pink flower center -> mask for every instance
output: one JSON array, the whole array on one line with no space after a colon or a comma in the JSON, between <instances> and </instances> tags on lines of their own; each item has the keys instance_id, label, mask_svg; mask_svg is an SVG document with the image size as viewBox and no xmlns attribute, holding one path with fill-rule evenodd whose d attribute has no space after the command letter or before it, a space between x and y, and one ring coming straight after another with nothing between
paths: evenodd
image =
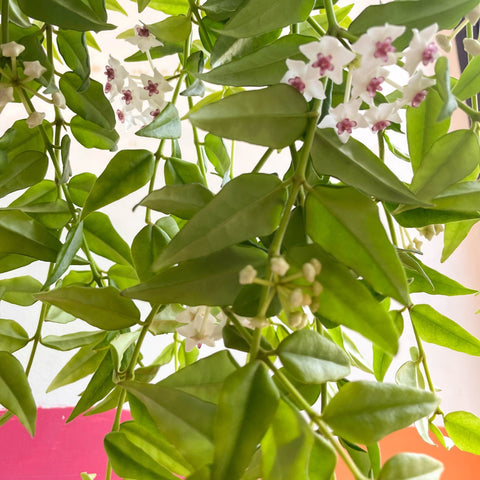
<instances>
[{"instance_id":1,"label":"pink flower center","mask_svg":"<svg viewBox=\"0 0 480 480\"><path fill-rule=\"evenodd\" d=\"M375 58L379 58L383 61L388 63L388 53L397 51L396 50L396 48L392 45L392 41L391 37L387 37L384 41L379 41L375 43L376 49L374 55Z\"/></svg>"},{"instance_id":2,"label":"pink flower center","mask_svg":"<svg viewBox=\"0 0 480 480\"><path fill-rule=\"evenodd\" d=\"M160 109L158 108L156 109L155 110L150 112L150 115L155 119L160 113Z\"/></svg>"},{"instance_id":3,"label":"pink flower center","mask_svg":"<svg viewBox=\"0 0 480 480\"><path fill-rule=\"evenodd\" d=\"M412 100L411 105L412 107L417 108L425 99L428 92L427 90L422 90L416 94Z\"/></svg>"},{"instance_id":4,"label":"pink flower center","mask_svg":"<svg viewBox=\"0 0 480 480\"><path fill-rule=\"evenodd\" d=\"M108 65L106 65L106 69L104 73L107 77L107 81L110 82L115 79L115 72L113 68Z\"/></svg>"},{"instance_id":5,"label":"pink flower center","mask_svg":"<svg viewBox=\"0 0 480 480\"><path fill-rule=\"evenodd\" d=\"M150 35L149 29L145 26L141 27L136 27L136 31L138 36L141 37L149 37Z\"/></svg>"},{"instance_id":6,"label":"pink flower center","mask_svg":"<svg viewBox=\"0 0 480 480\"><path fill-rule=\"evenodd\" d=\"M144 85L144 89L148 91L150 97L155 94L158 94L159 92L158 88L158 83L154 83L150 80L148 80L148 83L145 87Z\"/></svg>"},{"instance_id":7,"label":"pink flower center","mask_svg":"<svg viewBox=\"0 0 480 480\"><path fill-rule=\"evenodd\" d=\"M122 90L122 94L123 94L122 100L124 100L127 105L129 105L133 99L133 96L131 90Z\"/></svg>"},{"instance_id":8,"label":"pink flower center","mask_svg":"<svg viewBox=\"0 0 480 480\"><path fill-rule=\"evenodd\" d=\"M391 121L387 120L382 120L376 123L372 126L372 130L373 132L377 132L383 130L389 126L391 125Z\"/></svg>"},{"instance_id":9,"label":"pink flower center","mask_svg":"<svg viewBox=\"0 0 480 480\"><path fill-rule=\"evenodd\" d=\"M422 54L422 62L425 66L433 62L435 58L435 54L437 53L438 49L438 47L434 44L436 43L431 42L425 49Z\"/></svg>"},{"instance_id":10,"label":"pink flower center","mask_svg":"<svg viewBox=\"0 0 480 480\"><path fill-rule=\"evenodd\" d=\"M371 98L375 97L377 91L381 91L382 90L381 83L383 83L385 79L383 76L379 76L381 77L373 77L368 84L366 88L366 90Z\"/></svg>"},{"instance_id":11,"label":"pink flower center","mask_svg":"<svg viewBox=\"0 0 480 480\"><path fill-rule=\"evenodd\" d=\"M108 82L105 85L105 90L104 88L105 93L109 93L110 92L112 88L112 84Z\"/></svg>"},{"instance_id":12,"label":"pink flower center","mask_svg":"<svg viewBox=\"0 0 480 480\"><path fill-rule=\"evenodd\" d=\"M331 61L332 59L332 55L328 55L326 56L321 53L317 53L317 61L312 64L312 67L317 68L317 66L320 70L320 75L323 76L328 71L333 71L335 67Z\"/></svg>"},{"instance_id":13,"label":"pink flower center","mask_svg":"<svg viewBox=\"0 0 480 480\"><path fill-rule=\"evenodd\" d=\"M119 109L117 109L116 114L117 112L117 116L119 120L122 124L125 122L125 116L123 112Z\"/></svg>"},{"instance_id":14,"label":"pink flower center","mask_svg":"<svg viewBox=\"0 0 480 480\"><path fill-rule=\"evenodd\" d=\"M352 129L356 127L358 122L350 120L349 118L346 118L336 124L336 126L338 135L340 135L346 132L350 135L352 133Z\"/></svg>"},{"instance_id":15,"label":"pink flower center","mask_svg":"<svg viewBox=\"0 0 480 480\"><path fill-rule=\"evenodd\" d=\"M305 84L299 76L297 76L288 80L288 83L294 87L303 94L306 87L306 85Z\"/></svg>"}]
</instances>

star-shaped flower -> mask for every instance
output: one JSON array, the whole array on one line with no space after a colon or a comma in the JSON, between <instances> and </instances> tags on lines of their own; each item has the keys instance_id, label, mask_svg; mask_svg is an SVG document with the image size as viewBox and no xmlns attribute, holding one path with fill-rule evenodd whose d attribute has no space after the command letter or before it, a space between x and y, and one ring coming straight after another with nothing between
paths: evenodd
<instances>
[{"instance_id":1,"label":"star-shaped flower","mask_svg":"<svg viewBox=\"0 0 480 480\"><path fill-rule=\"evenodd\" d=\"M20 55L25 49L25 46L17 43L13 41L6 43L0 45L0 48L4 57L16 57Z\"/></svg>"},{"instance_id":2,"label":"star-shaped flower","mask_svg":"<svg viewBox=\"0 0 480 480\"><path fill-rule=\"evenodd\" d=\"M122 65L119 61L110 55L109 57L109 61L105 68L105 72L104 72L107 77L107 82L105 86L105 91L113 96L114 96L121 92L124 85L125 81L128 77L128 72Z\"/></svg>"},{"instance_id":3,"label":"star-shaped flower","mask_svg":"<svg viewBox=\"0 0 480 480\"><path fill-rule=\"evenodd\" d=\"M402 98L398 100L400 106L409 105L415 108L419 106L420 104L425 98L428 92L426 89L434 85L436 81L424 76L419 70L410 80L407 85L403 90L403 94Z\"/></svg>"},{"instance_id":4,"label":"star-shaped flower","mask_svg":"<svg viewBox=\"0 0 480 480\"><path fill-rule=\"evenodd\" d=\"M411 76L419 65L427 66L431 63L433 63L438 56L438 46L432 41L438 30L438 24L434 24L420 31L414 28L412 29L413 33L412 39L408 47L405 51L405 63L404 68Z\"/></svg>"},{"instance_id":5,"label":"star-shaped flower","mask_svg":"<svg viewBox=\"0 0 480 480\"><path fill-rule=\"evenodd\" d=\"M45 117L45 113L41 112L37 112L35 111L30 114L26 121L27 124L29 128L33 128L42 124L43 120Z\"/></svg>"},{"instance_id":6,"label":"star-shaped flower","mask_svg":"<svg viewBox=\"0 0 480 480\"><path fill-rule=\"evenodd\" d=\"M28 77L32 79L35 78L39 78L48 70L37 60L33 60L35 61L25 61L23 62L24 68L24 74Z\"/></svg>"},{"instance_id":7,"label":"star-shaped flower","mask_svg":"<svg viewBox=\"0 0 480 480\"><path fill-rule=\"evenodd\" d=\"M141 74L140 78L142 86L139 90L139 95L142 100L147 100L150 105L161 110L163 109L166 103L164 99L164 94L173 89L170 85L160 73L156 70L154 70L154 75L152 76Z\"/></svg>"},{"instance_id":8,"label":"star-shaped flower","mask_svg":"<svg viewBox=\"0 0 480 480\"><path fill-rule=\"evenodd\" d=\"M321 99L325 98L324 87L319 76L318 69L312 67L311 64L307 64L300 60L294 60L288 59L286 62L288 70L282 78L281 83L286 83L291 85L304 95L305 99L309 101L313 98Z\"/></svg>"},{"instance_id":9,"label":"star-shaped flower","mask_svg":"<svg viewBox=\"0 0 480 480\"><path fill-rule=\"evenodd\" d=\"M13 88L14 87L10 86L0 85L0 109L2 109L7 104L14 101Z\"/></svg>"},{"instance_id":10,"label":"star-shaped flower","mask_svg":"<svg viewBox=\"0 0 480 480\"><path fill-rule=\"evenodd\" d=\"M398 105L394 103L383 103L379 105L369 108L366 112L364 116L365 119L371 127L372 132L377 132L383 130L391 125L392 121L393 122L401 123L401 120L398 114Z\"/></svg>"},{"instance_id":11,"label":"star-shaped flower","mask_svg":"<svg viewBox=\"0 0 480 480\"><path fill-rule=\"evenodd\" d=\"M388 76L389 72L388 70L374 63L365 63L359 68L352 71L352 91L351 93L353 98L359 97L367 103L372 104L377 91L382 91L382 84Z\"/></svg>"},{"instance_id":12,"label":"star-shaped flower","mask_svg":"<svg viewBox=\"0 0 480 480\"><path fill-rule=\"evenodd\" d=\"M163 46L163 43L156 39L155 37L145 25L136 25L134 29L136 36L125 39L130 43L137 46L139 50L145 53L149 51L152 48L158 46Z\"/></svg>"}]
</instances>

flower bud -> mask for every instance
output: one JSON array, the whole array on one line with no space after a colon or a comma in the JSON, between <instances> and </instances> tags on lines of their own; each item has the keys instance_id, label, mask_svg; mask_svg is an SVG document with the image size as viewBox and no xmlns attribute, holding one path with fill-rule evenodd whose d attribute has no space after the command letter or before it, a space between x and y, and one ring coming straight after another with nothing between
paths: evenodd
<instances>
[{"instance_id":1,"label":"flower bud","mask_svg":"<svg viewBox=\"0 0 480 480\"><path fill-rule=\"evenodd\" d=\"M323 292L323 287L321 283L317 281L313 283L312 288L312 292L314 296L315 298Z\"/></svg>"},{"instance_id":2,"label":"flower bud","mask_svg":"<svg viewBox=\"0 0 480 480\"><path fill-rule=\"evenodd\" d=\"M283 257L275 257L270 260L270 263L272 272L280 276L284 276L287 272L290 267Z\"/></svg>"},{"instance_id":3,"label":"flower bud","mask_svg":"<svg viewBox=\"0 0 480 480\"><path fill-rule=\"evenodd\" d=\"M307 282L312 283L315 281L316 272L315 267L310 263L308 262L303 265L302 270L304 277L305 278Z\"/></svg>"},{"instance_id":4,"label":"flower bud","mask_svg":"<svg viewBox=\"0 0 480 480\"><path fill-rule=\"evenodd\" d=\"M40 125L45 117L45 113L41 112L36 112L36 111L31 113L29 117L27 118L26 122L29 128L33 128Z\"/></svg>"},{"instance_id":5,"label":"flower bud","mask_svg":"<svg viewBox=\"0 0 480 480\"><path fill-rule=\"evenodd\" d=\"M311 296L307 293L304 293L302 297L302 300L301 305L303 306L307 306L311 305L312 301L312 300Z\"/></svg>"},{"instance_id":6,"label":"flower bud","mask_svg":"<svg viewBox=\"0 0 480 480\"><path fill-rule=\"evenodd\" d=\"M315 258L311 258L310 260L310 264L312 264L315 269L316 275L318 275L320 274L322 269L322 265L320 261L319 260Z\"/></svg>"},{"instance_id":7,"label":"flower bud","mask_svg":"<svg viewBox=\"0 0 480 480\"><path fill-rule=\"evenodd\" d=\"M289 302L291 308L297 308L301 306L302 305L303 297L303 293L301 289L302 288L295 288L290 295Z\"/></svg>"},{"instance_id":8,"label":"flower bud","mask_svg":"<svg viewBox=\"0 0 480 480\"><path fill-rule=\"evenodd\" d=\"M471 25L475 25L478 21L480 18L480 5L478 5L466 15L466 19L468 20Z\"/></svg>"},{"instance_id":9,"label":"flower bud","mask_svg":"<svg viewBox=\"0 0 480 480\"><path fill-rule=\"evenodd\" d=\"M444 231L444 226L441 224L434 224L433 227L434 227L435 235L439 235L440 233Z\"/></svg>"},{"instance_id":10,"label":"flower bud","mask_svg":"<svg viewBox=\"0 0 480 480\"><path fill-rule=\"evenodd\" d=\"M19 55L25 50L25 46L24 46L13 41L6 43L0 45L0 48L4 57L16 57Z\"/></svg>"},{"instance_id":11,"label":"flower bud","mask_svg":"<svg viewBox=\"0 0 480 480\"><path fill-rule=\"evenodd\" d=\"M467 53L473 56L475 56L480 55L480 43L478 40L469 38L465 38L463 41L464 48Z\"/></svg>"},{"instance_id":12,"label":"flower bud","mask_svg":"<svg viewBox=\"0 0 480 480\"><path fill-rule=\"evenodd\" d=\"M309 307L311 312L313 313L317 312L320 306L320 303L318 299L314 299Z\"/></svg>"},{"instance_id":13,"label":"flower bud","mask_svg":"<svg viewBox=\"0 0 480 480\"><path fill-rule=\"evenodd\" d=\"M55 106L62 109L66 108L66 101L64 96L62 92L58 91L52 94L52 100Z\"/></svg>"},{"instance_id":14,"label":"flower bud","mask_svg":"<svg viewBox=\"0 0 480 480\"><path fill-rule=\"evenodd\" d=\"M448 36L443 34L437 34L435 38L438 45L446 52L450 52L452 47L451 40L452 39Z\"/></svg>"},{"instance_id":15,"label":"flower bud","mask_svg":"<svg viewBox=\"0 0 480 480\"><path fill-rule=\"evenodd\" d=\"M420 251L423 244L423 242L417 238L414 238L413 242L415 246L416 249Z\"/></svg>"},{"instance_id":16,"label":"flower bud","mask_svg":"<svg viewBox=\"0 0 480 480\"><path fill-rule=\"evenodd\" d=\"M255 279L257 275L257 272L253 266L249 265L248 265L242 269L239 273L239 283L242 285L252 284Z\"/></svg>"},{"instance_id":17,"label":"flower bud","mask_svg":"<svg viewBox=\"0 0 480 480\"><path fill-rule=\"evenodd\" d=\"M435 230L433 226L434 225L428 225L417 229L419 233L423 236L429 241L435 236Z\"/></svg>"},{"instance_id":18,"label":"flower bud","mask_svg":"<svg viewBox=\"0 0 480 480\"><path fill-rule=\"evenodd\" d=\"M304 328L307 324L308 323L308 319L307 315L303 312L291 312L289 315L289 323L292 328L297 330L300 329Z\"/></svg>"},{"instance_id":19,"label":"flower bud","mask_svg":"<svg viewBox=\"0 0 480 480\"><path fill-rule=\"evenodd\" d=\"M25 61L23 62L24 66L24 74L28 77L35 78L39 78L48 70L37 60L33 61Z\"/></svg>"},{"instance_id":20,"label":"flower bud","mask_svg":"<svg viewBox=\"0 0 480 480\"><path fill-rule=\"evenodd\" d=\"M12 86L7 86L5 87L0 85L0 109L4 107L7 104L14 101L13 88Z\"/></svg>"}]
</instances>

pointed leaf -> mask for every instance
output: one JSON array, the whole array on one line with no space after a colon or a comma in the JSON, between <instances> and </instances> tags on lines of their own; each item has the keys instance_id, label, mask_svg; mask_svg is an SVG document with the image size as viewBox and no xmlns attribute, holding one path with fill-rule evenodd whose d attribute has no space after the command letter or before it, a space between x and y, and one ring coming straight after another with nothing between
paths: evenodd
<instances>
[{"instance_id":1,"label":"pointed leaf","mask_svg":"<svg viewBox=\"0 0 480 480\"><path fill-rule=\"evenodd\" d=\"M439 480L444 468L442 463L435 459L423 454L404 453L400 453L389 459L384 465L378 477L378 480Z\"/></svg>"},{"instance_id":2,"label":"pointed leaf","mask_svg":"<svg viewBox=\"0 0 480 480\"><path fill-rule=\"evenodd\" d=\"M378 441L390 433L408 426L415 421L432 413L439 403L439 398L430 392L391 384L361 381L346 383L329 403L324 411L323 420L339 435L352 443L370 444Z\"/></svg>"},{"instance_id":3,"label":"pointed leaf","mask_svg":"<svg viewBox=\"0 0 480 480\"><path fill-rule=\"evenodd\" d=\"M82 92L86 87L88 89L90 72L90 61L85 37L85 33L69 30L60 29L57 33L57 43L59 51L68 67L84 81L80 89Z\"/></svg>"},{"instance_id":4,"label":"pointed leaf","mask_svg":"<svg viewBox=\"0 0 480 480\"><path fill-rule=\"evenodd\" d=\"M473 226L479 221L477 220L467 220L465 221L455 222L449 223L445 225L444 236L444 244L441 257L441 261L442 263L447 260L450 256L457 248L466 237L470 231Z\"/></svg>"},{"instance_id":5,"label":"pointed leaf","mask_svg":"<svg viewBox=\"0 0 480 480\"><path fill-rule=\"evenodd\" d=\"M97 343L104 339L106 334L102 331L90 331L86 332L78 332L67 334L61 336L53 335L49 335L41 339L42 345L51 348L62 351L67 351L91 344Z\"/></svg>"},{"instance_id":6,"label":"pointed leaf","mask_svg":"<svg viewBox=\"0 0 480 480\"><path fill-rule=\"evenodd\" d=\"M362 276L379 292L392 297L404 304L409 304L408 290L405 274L395 251L387 237L383 226L380 221L376 205L369 199L350 187L343 188L317 187L308 196L306 204L306 224L307 232L312 238L316 242L341 262L349 266Z\"/></svg>"},{"instance_id":7,"label":"pointed leaf","mask_svg":"<svg viewBox=\"0 0 480 480\"><path fill-rule=\"evenodd\" d=\"M37 300L34 295L35 294L41 291L42 287L41 282L30 276L22 276L1 280L0 281L0 299L21 306L29 306L34 304Z\"/></svg>"},{"instance_id":8,"label":"pointed leaf","mask_svg":"<svg viewBox=\"0 0 480 480\"><path fill-rule=\"evenodd\" d=\"M134 133L139 136L161 139L171 139L180 138L181 134L181 124L178 112L176 108L172 103L168 103L167 105L153 121L136 132Z\"/></svg>"},{"instance_id":9,"label":"pointed leaf","mask_svg":"<svg viewBox=\"0 0 480 480\"><path fill-rule=\"evenodd\" d=\"M163 42L177 43L184 42L190 34L191 28L191 18L184 15L179 15L177 16L171 16L157 23L147 25L151 33L157 38Z\"/></svg>"},{"instance_id":10,"label":"pointed leaf","mask_svg":"<svg viewBox=\"0 0 480 480\"><path fill-rule=\"evenodd\" d=\"M70 122L70 126L72 134L79 143L87 148L95 148L113 151L116 147L119 137L118 133L114 129L106 128L88 120L84 119L78 115L75 115Z\"/></svg>"},{"instance_id":11,"label":"pointed leaf","mask_svg":"<svg viewBox=\"0 0 480 480\"><path fill-rule=\"evenodd\" d=\"M458 106L457 101L451 90L449 62L447 58L442 56L437 61L435 64L435 73L437 90L443 102L442 110L440 112L437 118L439 122L451 116Z\"/></svg>"},{"instance_id":12,"label":"pointed leaf","mask_svg":"<svg viewBox=\"0 0 480 480\"><path fill-rule=\"evenodd\" d=\"M154 268L158 269L178 262L206 255L226 247L253 237L270 234L277 227L282 210L285 193L280 180L273 175L261 174L246 174L235 178L230 182L186 224L161 253L154 264ZM262 215L257 214L261 211Z\"/></svg>"},{"instance_id":13,"label":"pointed leaf","mask_svg":"<svg viewBox=\"0 0 480 480\"><path fill-rule=\"evenodd\" d=\"M121 296L118 290L112 287L93 288L87 287L68 286L42 293L36 296L44 302L47 302L60 308L66 312L83 320L95 327L105 330L117 330L135 325L140 321L140 313L134 303L130 300Z\"/></svg>"},{"instance_id":14,"label":"pointed leaf","mask_svg":"<svg viewBox=\"0 0 480 480\"><path fill-rule=\"evenodd\" d=\"M460 450L472 453L478 455L480 454L480 418L471 413L463 411L456 411L450 413L445 416L444 421L445 427L448 435Z\"/></svg>"},{"instance_id":15,"label":"pointed leaf","mask_svg":"<svg viewBox=\"0 0 480 480\"><path fill-rule=\"evenodd\" d=\"M6 352L0 351L0 404L6 408L12 413L17 416L19 420L33 437L35 433L36 418L37 412L35 402L24 370L20 362L12 355Z\"/></svg>"},{"instance_id":16,"label":"pointed leaf","mask_svg":"<svg viewBox=\"0 0 480 480\"><path fill-rule=\"evenodd\" d=\"M29 342L29 338L28 333L24 330L22 326L16 322L12 320L0 319L0 351L4 351L10 353L12 353L22 348Z\"/></svg>"},{"instance_id":17,"label":"pointed leaf","mask_svg":"<svg viewBox=\"0 0 480 480\"><path fill-rule=\"evenodd\" d=\"M214 167L216 172L223 178L228 171L230 167L231 161L223 141L222 139L216 136L211 134L207 134L204 140L204 144L205 152L209 161Z\"/></svg>"},{"instance_id":18,"label":"pointed leaf","mask_svg":"<svg viewBox=\"0 0 480 480\"><path fill-rule=\"evenodd\" d=\"M77 206L83 206L89 193L95 182L97 178L93 173L86 172L81 174L76 175L71 178L68 184L72 200Z\"/></svg>"},{"instance_id":19,"label":"pointed leaf","mask_svg":"<svg viewBox=\"0 0 480 480\"><path fill-rule=\"evenodd\" d=\"M479 91L480 93L480 58L476 57L473 57L466 66L452 90L452 92L458 99L463 101L470 97L475 97Z\"/></svg>"},{"instance_id":20,"label":"pointed leaf","mask_svg":"<svg viewBox=\"0 0 480 480\"><path fill-rule=\"evenodd\" d=\"M308 122L308 105L302 95L293 87L283 84L278 84L261 90L247 91L228 96L219 101L206 105L199 109L189 113L188 117L193 125L221 137L242 141L274 148L282 148L291 144L303 134ZM282 101L278 102L279 97Z\"/></svg>"},{"instance_id":21,"label":"pointed leaf","mask_svg":"<svg viewBox=\"0 0 480 480\"><path fill-rule=\"evenodd\" d=\"M165 181L166 185L180 185L193 183L206 184L203 176L198 165L175 157L170 157L165 161L164 171Z\"/></svg>"}]
</instances>

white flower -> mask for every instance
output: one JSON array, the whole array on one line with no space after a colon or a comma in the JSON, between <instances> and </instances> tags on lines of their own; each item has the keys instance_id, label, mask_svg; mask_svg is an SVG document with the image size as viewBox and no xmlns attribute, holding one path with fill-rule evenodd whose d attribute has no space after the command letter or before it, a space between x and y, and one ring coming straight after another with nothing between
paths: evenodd
<instances>
[{"instance_id":1,"label":"white flower","mask_svg":"<svg viewBox=\"0 0 480 480\"><path fill-rule=\"evenodd\" d=\"M330 78L334 83L341 84L343 80L343 67L348 64L355 58L355 54L343 46L339 40L334 37L328 36L324 36L318 41L302 45L298 49L309 59L313 68L316 69L320 77L326 76Z\"/></svg>"},{"instance_id":2,"label":"white flower","mask_svg":"<svg viewBox=\"0 0 480 480\"><path fill-rule=\"evenodd\" d=\"M402 98L398 100L399 106L410 105L415 108L419 106L420 104L425 98L428 92L426 89L430 87L435 84L435 80L425 77L419 70L409 81L407 85L404 89Z\"/></svg>"},{"instance_id":3,"label":"white flower","mask_svg":"<svg viewBox=\"0 0 480 480\"><path fill-rule=\"evenodd\" d=\"M398 114L398 106L394 103L383 103L378 106L373 106L367 110L364 116L370 126L373 132L377 132L383 130L389 126L394 122L400 123L401 120Z\"/></svg>"},{"instance_id":4,"label":"white flower","mask_svg":"<svg viewBox=\"0 0 480 480\"><path fill-rule=\"evenodd\" d=\"M216 340L222 339L222 330L225 323L225 319L218 321L210 312L210 307L206 306L199 306L195 307L187 307L187 309L176 317L176 321L188 324L177 328L177 332L186 338L185 343L185 351L190 351L196 346L203 344L213 347Z\"/></svg>"},{"instance_id":5,"label":"white flower","mask_svg":"<svg viewBox=\"0 0 480 480\"><path fill-rule=\"evenodd\" d=\"M467 53L473 56L476 56L480 54L480 43L478 40L469 38L464 38L463 41L464 48Z\"/></svg>"},{"instance_id":6,"label":"white flower","mask_svg":"<svg viewBox=\"0 0 480 480\"><path fill-rule=\"evenodd\" d=\"M480 18L480 5L478 5L466 15L466 19L473 25L477 23Z\"/></svg>"},{"instance_id":7,"label":"white flower","mask_svg":"<svg viewBox=\"0 0 480 480\"><path fill-rule=\"evenodd\" d=\"M0 109L4 107L7 104L14 101L13 88L12 86L6 86L0 85Z\"/></svg>"},{"instance_id":8,"label":"white flower","mask_svg":"<svg viewBox=\"0 0 480 480\"><path fill-rule=\"evenodd\" d=\"M385 26L372 27L367 30L367 33L363 34L352 46L353 50L361 54L366 62L374 61L382 65L391 65L396 63L397 58L395 53L396 49L391 43L405 31L405 26L399 26L386 24Z\"/></svg>"},{"instance_id":9,"label":"white flower","mask_svg":"<svg viewBox=\"0 0 480 480\"><path fill-rule=\"evenodd\" d=\"M366 127L367 123L360 113L360 107L362 100L358 98L345 103L340 104L336 107L329 110L329 114L323 118L318 128L335 128L340 140L344 143L346 143L354 128L362 127Z\"/></svg>"},{"instance_id":10,"label":"white flower","mask_svg":"<svg viewBox=\"0 0 480 480\"><path fill-rule=\"evenodd\" d=\"M29 128L33 128L40 125L45 117L45 113L41 112L36 112L36 111L31 113L29 117L27 118L26 122Z\"/></svg>"},{"instance_id":11,"label":"white flower","mask_svg":"<svg viewBox=\"0 0 480 480\"><path fill-rule=\"evenodd\" d=\"M280 276L284 276L286 274L290 267L289 265L283 257L274 257L270 259L270 264L272 272Z\"/></svg>"},{"instance_id":12,"label":"white flower","mask_svg":"<svg viewBox=\"0 0 480 480\"><path fill-rule=\"evenodd\" d=\"M149 51L151 47L152 48L158 46L163 46L163 43L157 40L154 35L152 35L147 27L145 26L136 25L134 29L135 31L135 36L125 39L130 43L137 46L139 50L145 53Z\"/></svg>"},{"instance_id":13,"label":"white flower","mask_svg":"<svg viewBox=\"0 0 480 480\"><path fill-rule=\"evenodd\" d=\"M372 104L377 91L382 91L382 84L388 76L389 72L388 70L372 62L370 62L357 69L352 72L352 91L351 93L353 98L359 97L367 103Z\"/></svg>"},{"instance_id":14,"label":"white flower","mask_svg":"<svg viewBox=\"0 0 480 480\"><path fill-rule=\"evenodd\" d=\"M446 52L450 52L452 47L451 41L451 37L443 34L437 34L435 38L436 41L439 46Z\"/></svg>"},{"instance_id":15,"label":"white flower","mask_svg":"<svg viewBox=\"0 0 480 480\"><path fill-rule=\"evenodd\" d=\"M172 90L171 86L157 70L154 70L154 74L153 77L148 75L142 74L140 76L142 86L139 90L139 97L143 100L147 100L149 104L155 108L163 109L166 104L164 98L164 94Z\"/></svg>"},{"instance_id":16,"label":"white flower","mask_svg":"<svg viewBox=\"0 0 480 480\"><path fill-rule=\"evenodd\" d=\"M6 43L0 45L0 49L2 50L2 55L5 57L16 57L22 53L25 49L25 46L24 46L13 41Z\"/></svg>"},{"instance_id":17,"label":"white flower","mask_svg":"<svg viewBox=\"0 0 480 480\"><path fill-rule=\"evenodd\" d=\"M64 96L62 92L58 91L52 94L52 98L53 104L59 108L63 109L66 108L66 101Z\"/></svg>"},{"instance_id":18,"label":"white flower","mask_svg":"<svg viewBox=\"0 0 480 480\"><path fill-rule=\"evenodd\" d=\"M142 97L143 95L143 90L132 80L130 78L128 84L120 91L119 95L121 95L120 99L122 103L123 109L125 111L130 111L134 110L141 111L143 103Z\"/></svg>"},{"instance_id":19,"label":"white flower","mask_svg":"<svg viewBox=\"0 0 480 480\"><path fill-rule=\"evenodd\" d=\"M24 66L24 74L28 77L35 78L39 78L48 70L37 60L33 61L25 61L23 62Z\"/></svg>"},{"instance_id":20,"label":"white flower","mask_svg":"<svg viewBox=\"0 0 480 480\"><path fill-rule=\"evenodd\" d=\"M413 35L412 39L408 47L405 51L405 63L404 67L411 76L420 63L426 66L434 61L438 55L438 48L434 42L432 41L438 30L438 26L436 23L420 31L414 28L412 29Z\"/></svg>"},{"instance_id":21,"label":"white flower","mask_svg":"<svg viewBox=\"0 0 480 480\"><path fill-rule=\"evenodd\" d=\"M255 279L257 275L257 272L255 268L251 265L246 265L239 273L239 283L242 285L252 284Z\"/></svg>"},{"instance_id":22,"label":"white flower","mask_svg":"<svg viewBox=\"0 0 480 480\"><path fill-rule=\"evenodd\" d=\"M105 92L110 94L114 96L121 92L122 88L123 88L125 79L128 77L128 73L126 69L122 66L120 62L110 55L108 64L105 67L105 72L104 72L107 77L107 82L105 86Z\"/></svg>"},{"instance_id":23,"label":"white flower","mask_svg":"<svg viewBox=\"0 0 480 480\"><path fill-rule=\"evenodd\" d=\"M325 99L324 87L319 77L318 70L310 65L300 60L295 60L287 59L286 62L288 70L281 80L281 83L286 83L291 85L301 92L307 101L309 101L313 98L321 99Z\"/></svg>"}]
</instances>

